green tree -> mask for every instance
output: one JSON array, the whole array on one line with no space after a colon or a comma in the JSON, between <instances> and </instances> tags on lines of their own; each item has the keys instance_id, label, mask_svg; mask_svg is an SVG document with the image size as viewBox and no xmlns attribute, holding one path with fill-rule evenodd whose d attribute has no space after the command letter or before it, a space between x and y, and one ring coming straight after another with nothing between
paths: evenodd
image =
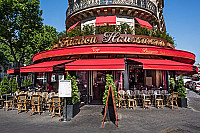
<instances>
[{"instance_id":1,"label":"green tree","mask_svg":"<svg viewBox=\"0 0 200 133\"><path fill-rule=\"evenodd\" d=\"M32 45L28 46L29 47L25 53L25 57L26 57L25 63L29 65L32 63L32 58L34 54L35 56L35 54L43 51L50 50L52 46L56 44L57 42L58 44L58 33L54 27L46 25L45 25L43 26L42 26L41 30L37 30L34 32L34 36L31 41ZM35 47L32 47L33 46Z\"/></svg>"},{"instance_id":2,"label":"green tree","mask_svg":"<svg viewBox=\"0 0 200 133\"><path fill-rule=\"evenodd\" d=\"M4 76L4 77L0 84L0 94L3 95L1 94L5 94L9 93L9 89L10 89L8 80L7 76Z\"/></svg>"},{"instance_id":3,"label":"green tree","mask_svg":"<svg viewBox=\"0 0 200 133\"><path fill-rule=\"evenodd\" d=\"M5 69L6 67L6 63L7 65L6 60L6 59L4 54L0 49L0 63Z\"/></svg>"},{"instance_id":4,"label":"green tree","mask_svg":"<svg viewBox=\"0 0 200 133\"><path fill-rule=\"evenodd\" d=\"M0 0L0 32L0 37L1 49L5 49L3 51L9 61L14 61L17 67L18 66L19 66L25 62L25 61L28 57L26 56L29 54L25 54L30 48L34 48L34 43L31 42L34 37L35 33L35 31L41 30L42 26L42 17L41 19L42 12L39 8L40 1L38 0Z\"/></svg>"},{"instance_id":5,"label":"green tree","mask_svg":"<svg viewBox=\"0 0 200 133\"><path fill-rule=\"evenodd\" d=\"M74 76L72 77L67 71L67 75L66 80L71 80L72 93L72 97L70 98L68 98L67 103L68 104L74 104L81 101L80 100L78 93L78 86L76 81L76 77Z\"/></svg>"},{"instance_id":6,"label":"green tree","mask_svg":"<svg viewBox=\"0 0 200 133\"><path fill-rule=\"evenodd\" d=\"M106 74L106 80L105 91L103 97L103 104L106 104L107 97L110 84L113 88L115 101L115 103L118 103L117 97L117 93L115 83L113 81L113 76L108 74Z\"/></svg>"},{"instance_id":7,"label":"green tree","mask_svg":"<svg viewBox=\"0 0 200 133\"><path fill-rule=\"evenodd\" d=\"M10 78L9 83L9 92L7 93L12 93L12 94L16 92L18 89L16 78L17 77L13 77L13 78L14 79Z\"/></svg>"}]
</instances>

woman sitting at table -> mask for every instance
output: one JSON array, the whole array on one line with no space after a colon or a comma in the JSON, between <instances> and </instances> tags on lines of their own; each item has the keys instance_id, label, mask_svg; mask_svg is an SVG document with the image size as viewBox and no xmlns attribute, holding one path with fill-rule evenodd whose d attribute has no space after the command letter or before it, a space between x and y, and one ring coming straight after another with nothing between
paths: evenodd
<instances>
[{"instance_id":1,"label":"woman sitting at table","mask_svg":"<svg viewBox=\"0 0 200 133\"><path fill-rule=\"evenodd\" d=\"M48 84L50 83L46 83L46 91L48 91L50 93L52 91L52 87Z\"/></svg>"}]
</instances>

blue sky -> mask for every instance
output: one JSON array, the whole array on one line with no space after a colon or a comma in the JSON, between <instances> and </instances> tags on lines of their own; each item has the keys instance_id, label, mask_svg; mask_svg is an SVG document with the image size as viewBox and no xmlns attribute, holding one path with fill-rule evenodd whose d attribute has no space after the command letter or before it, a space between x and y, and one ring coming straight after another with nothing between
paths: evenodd
<instances>
[{"instance_id":1,"label":"blue sky","mask_svg":"<svg viewBox=\"0 0 200 133\"><path fill-rule=\"evenodd\" d=\"M181 0L183 1L177 0L165 0L164 15L167 31L171 36L175 38L176 49L184 50L189 51L195 54L196 56L196 63L200 63L200 10L199 6L200 4L200 0ZM42 16L44 20L44 24L49 25L54 27L58 30L56 31L61 31L65 30L65 26L66 12L68 5L68 0L41 0L40 8L44 11Z\"/></svg>"}]
</instances>

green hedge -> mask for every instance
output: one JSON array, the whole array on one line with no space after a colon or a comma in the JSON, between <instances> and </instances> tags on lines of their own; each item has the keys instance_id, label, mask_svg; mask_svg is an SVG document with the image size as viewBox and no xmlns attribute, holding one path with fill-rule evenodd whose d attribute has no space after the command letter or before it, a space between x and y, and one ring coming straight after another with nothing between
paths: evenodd
<instances>
[{"instance_id":1,"label":"green hedge","mask_svg":"<svg viewBox=\"0 0 200 133\"><path fill-rule=\"evenodd\" d=\"M71 30L71 32L65 33L64 34L66 35L62 37L68 36L66 37L76 37L88 35L95 35L102 34L106 32L120 32L122 34L130 34L143 35L147 36L160 38L165 40L171 44L174 45L174 38L169 35L168 33L162 32L157 29L150 30L150 29L142 27L138 27L134 28L125 23L124 24L118 25L110 25L108 24L104 26L98 26L88 25L84 25L82 29L78 26Z\"/></svg>"}]
</instances>

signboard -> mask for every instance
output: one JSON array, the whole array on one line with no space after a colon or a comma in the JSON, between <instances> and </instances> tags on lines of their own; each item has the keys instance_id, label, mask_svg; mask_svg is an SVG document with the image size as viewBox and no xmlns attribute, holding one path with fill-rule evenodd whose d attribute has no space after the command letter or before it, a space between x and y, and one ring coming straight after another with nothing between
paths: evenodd
<instances>
[{"instance_id":1,"label":"signboard","mask_svg":"<svg viewBox=\"0 0 200 133\"><path fill-rule=\"evenodd\" d=\"M60 80L59 83L59 97L72 97L72 91L71 84L71 80Z\"/></svg>"},{"instance_id":2,"label":"signboard","mask_svg":"<svg viewBox=\"0 0 200 133\"><path fill-rule=\"evenodd\" d=\"M110 84L107 97L105 109L104 114L102 126L103 128L104 124L104 123L106 119L106 116L108 116L111 122L112 121L118 128L118 116L116 110L116 105L114 95L113 88Z\"/></svg>"},{"instance_id":3,"label":"signboard","mask_svg":"<svg viewBox=\"0 0 200 133\"><path fill-rule=\"evenodd\" d=\"M95 44L100 43L98 44L107 43L105 44L118 43L135 44L151 45L156 46L163 47L167 47L174 48L174 46L166 41L166 40L159 38L147 36L141 35L123 34L118 33L120 32L105 32L104 34L96 35L92 35L75 37L67 38L69 37L62 38L60 39L58 44L55 45L51 48L69 47L67 46L84 45Z\"/></svg>"}]
</instances>

